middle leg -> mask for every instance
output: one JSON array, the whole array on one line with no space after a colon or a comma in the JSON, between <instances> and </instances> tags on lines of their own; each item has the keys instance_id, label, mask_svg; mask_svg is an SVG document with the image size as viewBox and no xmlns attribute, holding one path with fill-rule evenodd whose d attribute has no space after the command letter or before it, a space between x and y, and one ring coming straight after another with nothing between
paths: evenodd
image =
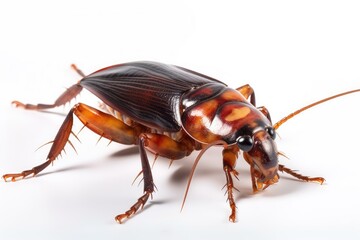
<instances>
[{"instance_id":1,"label":"middle leg","mask_svg":"<svg viewBox=\"0 0 360 240\"><path fill-rule=\"evenodd\" d=\"M256 105L255 93L252 87L248 84L245 85L240 87L236 89L239 92L247 99L250 97L250 102L253 106L257 106Z\"/></svg>"},{"instance_id":2,"label":"middle leg","mask_svg":"<svg viewBox=\"0 0 360 240\"><path fill-rule=\"evenodd\" d=\"M79 83L80 81L78 83L66 89L66 91L57 98L53 104L28 104L15 100L11 103L18 107L20 107L29 110L42 110L49 109L57 107L64 105L69 102L73 99L78 95L79 95L83 88ZM71 64L71 68L75 71L83 78L86 76L75 64Z\"/></svg>"},{"instance_id":3,"label":"middle leg","mask_svg":"<svg viewBox=\"0 0 360 240\"><path fill-rule=\"evenodd\" d=\"M115 220L119 223L123 223L127 219L134 215L139 209L143 208L149 197L154 191L154 186L153 179L149 162L145 148L157 155L173 160L180 159L190 154L193 150L193 145L188 142L186 138L181 141L176 141L165 135L152 133L141 133L139 139L139 145L142 167L142 171L144 183L144 195L139 198L135 204L131 206L129 210L122 214L116 215Z\"/></svg>"},{"instance_id":4,"label":"middle leg","mask_svg":"<svg viewBox=\"0 0 360 240\"><path fill-rule=\"evenodd\" d=\"M256 106L256 102L254 89L248 84L245 85L240 87L236 89L239 92L247 99L250 98L250 103L254 106ZM262 112L268 119L271 123L271 119L269 111L263 106L259 107L258 106L258 110Z\"/></svg>"},{"instance_id":5,"label":"middle leg","mask_svg":"<svg viewBox=\"0 0 360 240\"><path fill-rule=\"evenodd\" d=\"M122 223L127 219L134 215L138 210L143 208L147 201L154 191L155 186L153 180L151 169L145 148L146 144L146 136L145 134L141 134L139 138L139 146L142 169L144 184L144 194L139 198L135 204L131 206L129 210L122 214L117 215L115 218L116 221L121 224Z\"/></svg>"}]
</instances>

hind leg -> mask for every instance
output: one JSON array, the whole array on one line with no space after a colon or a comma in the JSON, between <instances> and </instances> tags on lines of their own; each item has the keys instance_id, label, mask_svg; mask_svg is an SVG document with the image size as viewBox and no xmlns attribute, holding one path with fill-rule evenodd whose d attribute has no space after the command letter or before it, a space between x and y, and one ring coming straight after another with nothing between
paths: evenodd
<instances>
[{"instance_id":1,"label":"hind leg","mask_svg":"<svg viewBox=\"0 0 360 240\"><path fill-rule=\"evenodd\" d=\"M68 102L69 102L73 99L80 93L83 88L79 84L75 84L69 88L52 104L29 104L25 104L16 100L12 102L16 107L20 107L29 110L41 110L53 108L64 105Z\"/></svg>"},{"instance_id":2,"label":"hind leg","mask_svg":"<svg viewBox=\"0 0 360 240\"><path fill-rule=\"evenodd\" d=\"M83 72L83 71L78 68L75 64L71 64L71 68L79 74L77 75L79 75L83 78L86 76Z\"/></svg>"},{"instance_id":3,"label":"hind leg","mask_svg":"<svg viewBox=\"0 0 360 240\"><path fill-rule=\"evenodd\" d=\"M53 108L64 105L69 102L73 99L81 92L83 88L77 83L69 88L61 95L58 98L53 104L25 104L21 102L16 100L12 102L16 107L20 107L29 110L41 110ZM81 77L85 77L85 75L80 69L79 70L75 64L72 64L71 66L73 70L77 72Z\"/></svg>"},{"instance_id":4,"label":"hind leg","mask_svg":"<svg viewBox=\"0 0 360 240\"><path fill-rule=\"evenodd\" d=\"M46 161L43 163L31 169L18 173L6 174L2 177L6 180L15 181L31 175L36 175L42 171L53 162L62 151L67 143L71 144L68 139L72 132L73 120L73 115L77 116L82 123L88 128L99 135L112 141L128 145L135 144L139 145L144 185L144 193L129 210L122 214L118 215L115 219L120 223L133 215L144 206L148 199L154 191L154 183L149 163L146 152L146 148L159 155L174 159L182 158L187 155L192 151L193 147L191 143L184 140L177 142L166 136L158 134L143 133L146 129L140 125L129 126L113 116L86 105L79 103L72 108L65 119L54 140Z\"/></svg>"},{"instance_id":5,"label":"hind leg","mask_svg":"<svg viewBox=\"0 0 360 240\"><path fill-rule=\"evenodd\" d=\"M145 145L146 139L141 132L143 130L141 126L137 127L130 127L121 121L110 115L88 106L84 104L79 103L72 108L65 119L56 136L47 158L45 162L29 170L22 171L21 173L9 174L5 174L3 177L5 181L9 180L14 181L24 178L30 175L36 175L39 173L52 163L63 150L68 141L72 146L68 139L72 131L73 121L73 115L77 116L84 125L99 135L113 141L125 144L137 144L139 145L143 176L144 178L144 195L126 212L116 217L116 220L120 223L134 214L144 205L154 190L154 185L151 170L145 150Z\"/></svg>"},{"instance_id":6,"label":"hind leg","mask_svg":"<svg viewBox=\"0 0 360 240\"><path fill-rule=\"evenodd\" d=\"M73 119L73 114L75 114L85 125L87 127L98 134L113 141L125 144L136 144L141 130L142 129L129 127L121 121L108 114L102 112L84 104L79 103L72 108L65 119L57 134L47 157L47 161L40 165L33 168L33 169L22 171L24 172L13 174L6 174L2 177L6 180L16 181L17 179L21 179L31 175L36 175L39 173L52 163L60 154L63 150L66 144L68 143L73 146L69 139L70 134L72 133Z\"/></svg>"}]
</instances>

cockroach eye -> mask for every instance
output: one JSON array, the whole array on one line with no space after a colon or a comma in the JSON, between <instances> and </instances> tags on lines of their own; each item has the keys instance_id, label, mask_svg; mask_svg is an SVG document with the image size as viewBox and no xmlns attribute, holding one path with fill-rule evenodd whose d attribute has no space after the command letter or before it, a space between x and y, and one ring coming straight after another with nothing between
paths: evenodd
<instances>
[{"instance_id":1,"label":"cockroach eye","mask_svg":"<svg viewBox=\"0 0 360 240\"><path fill-rule=\"evenodd\" d=\"M276 136L276 132L275 132L274 128L270 127L266 127L265 129L266 131L273 140L275 140Z\"/></svg>"},{"instance_id":2,"label":"cockroach eye","mask_svg":"<svg viewBox=\"0 0 360 240\"><path fill-rule=\"evenodd\" d=\"M247 152L251 150L253 146L253 140L251 136L245 135L246 136L241 136L238 138L237 139L237 144L242 151Z\"/></svg>"}]
</instances>

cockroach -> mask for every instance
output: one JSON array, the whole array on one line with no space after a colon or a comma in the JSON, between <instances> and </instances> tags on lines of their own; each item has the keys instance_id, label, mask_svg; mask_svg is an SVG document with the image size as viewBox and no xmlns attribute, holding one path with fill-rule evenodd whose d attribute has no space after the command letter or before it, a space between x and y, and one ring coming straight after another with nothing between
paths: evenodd
<instances>
[{"instance_id":1,"label":"cockroach","mask_svg":"<svg viewBox=\"0 0 360 240\"><path fill-rule=\"evenodd\" d=\"M72 66L83 78L68 89L52 104L24 104L18 101L12 102L15 106L31 110L42 110L58 107L71 101L85 88L99 98L104 103L101 111L83 103L78 103L71 108L55 137L45 162L31 169L19 173L2 175L5 181L14 181L39 174L57 158L67 143L74 147L69 140L70 133L76 136L72 130L74 115L88 128L102 137L114 142L129 145L138 145L141 160L144 190L142 196L125 212L116 216L115 221L122 223L141 209L152 195L155 188L147 151L172 161L184 158L197 149L200 152L193 165L188 182L182 206L183 207L196 166L205 150L213 146L222 146L223 169L226 179L227 198L231 210L229 221L236 222L236 206L233 194L234 187L233 178L237 178L238 172L234 169L240 152L249 165L253 192L262 190L279 181L279 172L284 172L306 182L316 182L321 184L326 180L321 177L310 177L302 175L280 164L278 158L281 154L277 149L275 141L277 129L289 119L309 108L335 98L359 91L358 89L338 94L308 105L294 112L273 124L268 110L264 107L257 107L253 88L249 84L235 89L230 88L221 81L182 67L153 62L139 61L110 66L99 70L87 76L73 64Z\"/></svg>"}]
</instances>

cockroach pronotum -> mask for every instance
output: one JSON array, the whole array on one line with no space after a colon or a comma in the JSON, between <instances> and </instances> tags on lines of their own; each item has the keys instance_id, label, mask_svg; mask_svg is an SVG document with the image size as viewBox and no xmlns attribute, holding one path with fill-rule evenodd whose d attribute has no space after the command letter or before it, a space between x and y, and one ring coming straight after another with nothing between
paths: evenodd
<instances>
[{"instance_id":1,"label":"cockroach pronotum","mask_svg":"<svg viewBox=\"0 0 360 240\"><path fill-rule=\"evenodd\" d=\"M236 206L233 195L233 177L237 178L238 172L234 169L240 152L249 165L252 183L252 188L255 193L279 181L279 172L287 173L298 179L308 182L316 182L322 184L325 180L321 177L309 177L301 175L279 163L278 156L282 154L277 150L275 142L276 130L289 119L309 108L335 98L360 91L359 89L341 93L324 99L306 106L290 114L273 125L268 110L264 107L256 107L255 94L253 89L248 84L236 89L229 88L223 82L191 70L181 67L153 62L138 61L111 66L99 70L87 76L73 64L72 67L83 77L80 81L69 88L52 104L24 104L18 101L12 102L15 106L31 110L41 110L53 108L66 104L73 99L85 88L96 96L104 103L102 111L82 103L78 103L70 109L53 142L45 162L29 170L13 174L6 174L2 177L6 180L15 181L31 175L35 176L52 163L63 150L67 143L74 147L69 140L70 133L76 136L72 131L73 121L73 114L88 128L102 137L118 143L130 145L138 145L139 149L143 175L144 193L127 211L115 217L116 222L122 223L145 205L155 188L146 149L156 155L172 160L183 159L195 150L201 150L193 165L188 182L183 202L183 206L189 189L190 183L196 167L203 153L210 147L217 145L222 146L223 165L226 181L227 198L231 209L229 220L235 223L236 217Z\"/></svg>"}]
</instances>

